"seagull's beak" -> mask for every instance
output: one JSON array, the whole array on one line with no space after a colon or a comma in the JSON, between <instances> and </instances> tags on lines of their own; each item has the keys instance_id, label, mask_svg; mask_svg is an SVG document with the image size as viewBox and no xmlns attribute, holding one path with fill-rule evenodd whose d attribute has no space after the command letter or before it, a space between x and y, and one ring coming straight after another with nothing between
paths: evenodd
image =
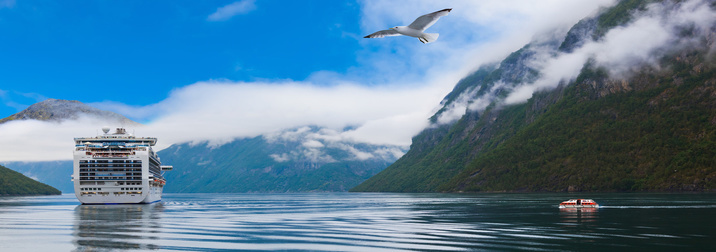
<instances>
[{"instance_id":1,"label":"seagull's beak","mask_svg":"<svg viewBox=\"0 0 716 252\"><path fill-rule=\"evenodd\" d=\"M394 27L392 27L388 29L394 30L397 28Z\"/></svg>"}]
</instances>

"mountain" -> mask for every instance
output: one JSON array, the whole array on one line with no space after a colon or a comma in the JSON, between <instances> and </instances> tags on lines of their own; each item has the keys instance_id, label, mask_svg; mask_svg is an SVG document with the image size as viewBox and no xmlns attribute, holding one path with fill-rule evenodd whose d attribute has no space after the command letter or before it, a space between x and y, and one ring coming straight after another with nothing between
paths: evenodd
<instances>
[{"instance_id":1,"label":"mountain","mask_svg":"<svg viewBox=\"0 0 716 252\"><path fill-rule=\"evenodd\" d=\"M397 159L406 150L389 146L378 146L331 140L337 132L315 127L304 127L251 138L238 139L218 146L207 143L186 143L173 145L159 152L163 163L174 165L176 169L165 174L168 181L165 192L216 192L227 193L250 192L303 192L346 191L379 172Z\"/></svg>"},{"instance_id":2,"label":"mountain","mask_svg":"<svg viewBox=\"0 0 716 252\"><path fill-rule=\"evenodd\" d=\"M29 195L58 195L62 193L58 190L45 184L38 182L19 173L0 165L0 196Z\"/></svg>"},{"instance_id":3,"label":"mountain","mask_svg":"<svg viewBox=\"0 0 716 252\"><path fill-rule=\"evenodd\" d=\"M53 187L64 193L74 193L74 188L71 180L71 176L73 172L72 164L72 160L62 160L60 161L45 161L23 162L5 162L0 164L33 179Z\"/></svg>"},{"instance_id":4,"label":"mountain","mask_svg":"<svg viewBox=\"0 0 716 252\"><path fill-rule=\"evenodd\" d=\"M54 99L47 99L47 100L34 104L22 111L0 120L0 124L15 120L27 120L31 119L45 121L50 121L59 122L65 120L73 120L78 119L82 116L88 116L97 118L101 118L108 121L115 122L121 125L130 126L135 126L139 124L123 116L113 112L101 110L87 105L78 101Z\"/></svg>"},{"instance_id":5,"label":"mountain","mask_svg":"<svg viewBox=\"0 0 716 252\"><path fill-rule=\"evenodd\" d=\"M711 23L704 29L701 22L673 25L673 35L668 47L659 47L639 62L629 58L602 65L599 56L612 51L598 50L586 55L590 58L568 75L577 77L549 80L549 75L573 67L565 63L558 69L540 68L538 62L555 62L576 57L592 48L633 48L622 53L629 56L641 46L614 44L614 38L632 24L643 25L641 17L657 17L667 21L683 17L679 11L696 6L714 11L715 3L696 1L647 1L627 0L581 21L563 35L540 37L498 63L487 65L461 80L442 102L443 107L431 119L434 125L414 137L410 150L395 163L350 191L454 192L509 191L513 192L558 191L703 191L716 189L716 103L715 25ZM525 102L509 102L526 84L542 87Z\"/></svg>"}]
</instances>

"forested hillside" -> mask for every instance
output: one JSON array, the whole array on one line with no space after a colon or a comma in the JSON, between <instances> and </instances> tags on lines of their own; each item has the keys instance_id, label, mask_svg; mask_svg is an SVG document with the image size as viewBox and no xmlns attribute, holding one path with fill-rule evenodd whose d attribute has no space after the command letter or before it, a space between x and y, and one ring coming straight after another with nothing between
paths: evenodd
<instances>
[{"instance_id":1,"label":"forested hillside","mask_svg":"<svg viewBox=\"0 0 716 252\"><path fill-rule=\"evenodd\" d=\"M38 182L19 173L11 170L3 166L0 166L0 196L27 195L58 195L62 193L58 190L43 183Z\"/></svg>"},{"instance_id":2,"label":"forested hillside","mask_svg":"<svg viewBox=\"0 0 716 252\"><path fill-rule=\"evenodd\" d=\"M390 167L357 187L352 191L390 191L413 192L442 191L699 191L716 189L716 82L714 58L714 24L675 25L674 39L676 46L660 48L648 61L629 63L627 70L616 71L617 65L604 65L593 59L587 60L572 80L557 80L553 88L535 92L529 100L517 104L505 102L521 84L539 81L546 74L533 63L568 55L579 55L573 52L602 42L614 30L621 30L638 16L656 15L665 18L699 1L622 1L613 7L579 22L564 36L530 43L497 64L486 66L459 82L443 102L443 108L431 119L435 125L414 138L410 151ZM445 124L446 112L455 107L460 100L471 100L464 115L456 121ZM487 98L491 99L488 105L470 110ZM599 53L612 53L599 51L590 55L598 60ZM702 6L714 10L714 3Z\"/></svg>"}]
</instances>

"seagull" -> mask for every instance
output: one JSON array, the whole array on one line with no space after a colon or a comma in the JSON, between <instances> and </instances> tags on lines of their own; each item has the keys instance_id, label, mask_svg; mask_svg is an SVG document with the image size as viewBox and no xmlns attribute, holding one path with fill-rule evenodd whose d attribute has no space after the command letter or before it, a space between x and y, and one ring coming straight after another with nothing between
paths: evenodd
<instances>
[{"instance_id":1,"label":"seagull","mask_svg":"<svg viewBox=\"0 0 716 252\"><path fill-rule=\"evenodd\" d=\"M440 34L436 33L424 33L423 31L425 30L435 23L440 17L448 15L448 13L453 9L449 8L420 16L408 26L398 26L384 30L379 31L366 36L363 38L380 38L388 36L393 36L404 35L418 38L420 42L425 43L435 42Z\"/></svg>"}]
</instances>

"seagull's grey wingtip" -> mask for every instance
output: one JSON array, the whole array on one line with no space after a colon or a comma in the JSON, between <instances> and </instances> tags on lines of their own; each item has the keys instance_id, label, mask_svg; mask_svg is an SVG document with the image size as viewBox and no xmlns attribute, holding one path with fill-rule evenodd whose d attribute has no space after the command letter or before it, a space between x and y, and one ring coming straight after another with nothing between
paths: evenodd
<instances>
[{"instance_id":1,"label":"seagull's grey wingtip","mask_svg":"<svg viewBox=\"0 0 716 252\"><path fill-rule=\"evenodd\" d=\"M439 11L446 11L450 12L452 9L453 8L447 8Z\"/></svg>"}]
</instances>

